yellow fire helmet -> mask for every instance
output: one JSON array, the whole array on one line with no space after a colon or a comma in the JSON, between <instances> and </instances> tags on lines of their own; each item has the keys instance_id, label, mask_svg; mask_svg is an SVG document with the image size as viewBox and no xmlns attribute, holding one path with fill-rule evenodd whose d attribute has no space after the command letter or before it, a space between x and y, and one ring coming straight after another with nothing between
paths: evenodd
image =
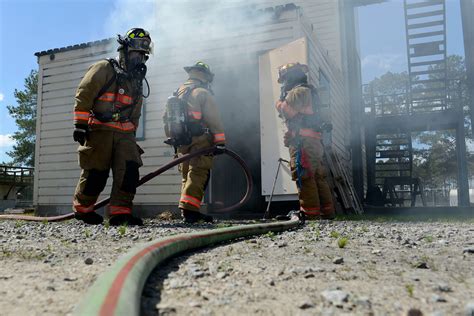
<instances>
[{"instance_id":1,"label":"yellow fire helmet","mask_svg":"<svg viewBox=\"0 0 474 316\"><path fill-rule=\"evenodd\" d=\"M150 36L149 32L141 28L131 28L123 37L118 34L118 41L120 45L119 50L123 49L126 45L128 51L140 51L146 54L153 54L153 43Z\"/></svg>"},{"instance_id":2,"label":"yellow fire helmet","mask_svg":"<svg viewBox=\"0 0 474 316\"><path fill-rule=\"evenodd\" d=\"M285 80L286 76L290 73L294 71L301 71L306 74L309 70L308 66L304 64L301 64L298 62L294 63L288 63L281 66L278 69L279 74L278 79L278 83L283 83Z\"/></svg>"},{"instance_id":3,"label":"yellow fire helmet","mask_svg":"<svg viewBox=\"0 0 474 316\"><path fill-rule=\"evenodd\" d=\"M197 70L203 72L208 76L209 80L209 82L212 82L214 77L214 73L212 73L212 72L209 65L201 61L197 61L194 65L184 67L184 70L188 73L192 70Z\"/></svg>"}]
</instances>

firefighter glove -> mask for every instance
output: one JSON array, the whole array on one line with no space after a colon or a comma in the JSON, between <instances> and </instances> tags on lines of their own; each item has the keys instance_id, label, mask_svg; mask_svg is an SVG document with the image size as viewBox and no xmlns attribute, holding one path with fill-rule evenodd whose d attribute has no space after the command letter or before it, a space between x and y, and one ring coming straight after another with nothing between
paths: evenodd
<instances>
[{"instance_id":1,"label":"firefighter glove","mask_svg":"<svg viewBox=\"0 0 474 316\"><path fill-rule=\"evenodd\" d=\"M73 134L73 138L75 142L78 142L82 147L88 137L88 126L84 124L76 124L75 127Z\"/></svg>"},{"instance_id":2,"label":"firefighter glove","mask_svg":"<svg viewBox=\"0 0 474 316\"><path fill-rule=\"evenodd\" d=\"M219 155L224 153L226 148L225 145L226 144L219 144L215 146L215 149L214 154Z\"/></svg>"}]
</instances>

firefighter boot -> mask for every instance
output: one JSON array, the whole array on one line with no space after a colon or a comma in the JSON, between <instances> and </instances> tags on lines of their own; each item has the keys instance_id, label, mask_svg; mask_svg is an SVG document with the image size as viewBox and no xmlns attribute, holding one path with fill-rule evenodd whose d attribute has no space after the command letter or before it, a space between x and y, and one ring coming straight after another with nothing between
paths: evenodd
<instances>
[{"instance_id":1,"label":"firefighter boot","mask_svg":"<svg viewBox=\"0 0 474 316\"><path fill-rule=\"evenodd\" d=\"M98 214L94 212L81 213L79 212L74 212L74 217L78 220L80 220L87 224L93 225L97 225L102 223L103 221L103 217Z\"/></svg>"},{"instance_id":2,"label":"firefighter boot","mask_svg":"<svg viewBox=\"0 0 474 316\"><path fill-rule=\"evenodd\" d=\"M212 223L213 221L213 217L208 215L203 214L197 211L190 211L185 209L181 209L181 213L184 223L191 223L189 224L195 223L201 221L208 223Z\"/></svg>"},{"instance_id":3,"label":"firefighter boot","mask_svg":"<svg viewBox=\"0 0 474 316\"><path fill-rule=\"evenodd\" d=\"M128 214L118 214L116 215L112 215L109 219L109 224L112 226L119 226L123 225L134 226L142 226L143 222L141 218L133 216L134 215Z\"/></svg>"}]
</instances>

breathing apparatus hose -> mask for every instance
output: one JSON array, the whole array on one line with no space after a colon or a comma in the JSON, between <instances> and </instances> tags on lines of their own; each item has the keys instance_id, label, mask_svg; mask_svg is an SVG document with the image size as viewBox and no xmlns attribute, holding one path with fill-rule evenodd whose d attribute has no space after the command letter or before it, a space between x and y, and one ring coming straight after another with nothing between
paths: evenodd
<instances>
[{"instance_id":1,"label":"breathing apparatus hose","mask_svg":"<svg viewBox=\"0 0 474 316\"><path fill-rule=\"evenodd\" d=\"M180 157L175 159L156 170L146 175L139 180L137 187L145 183L168 170L181 163L189 160L195 157L203 155L208 155L214 153L217 149L214 147L210 147L201 149L191 153L185 154ZM242 158L237 154L231 150L227 149L222 149L223 153L231 157L239 163L243 170L246 178L247 183L246 192L243 198L237 203L231 206L217 210L219 212L230 212L235 210L245 204L250 198L253 187L252 177L250 171ZM0 215L0 220L20 220L42 222L55 222L62 221L74 218L74 213L72 212L67 214L47 217L22 215L9 214L5 215ZM106 198L96 203L93 209L96 210L106 205L110 200L110 198Z\"/></svg>"}]
</instances>

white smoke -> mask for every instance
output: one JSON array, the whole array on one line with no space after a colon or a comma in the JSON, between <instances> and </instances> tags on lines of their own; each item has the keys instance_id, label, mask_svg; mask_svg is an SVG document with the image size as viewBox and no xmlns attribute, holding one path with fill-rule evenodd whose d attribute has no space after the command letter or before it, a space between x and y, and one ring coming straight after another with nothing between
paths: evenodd
<instances>
[{"instance_id":1,"label":"white smoke","mask_svg":"<svg viewBox=\"0 0 474 316\"><path fill-rule=\"evenodd\" d=\"M191 65L198 61L208 63L215 74L214 85L217 97L220 101L221 116L225 119L227 102L221 102L228 94L225 90L231 85L237 87L243 95L253 93L258 86L254 79L258 78L258 53L255 48L275 35L266 31L274 16L274 12L256 9L250 1L184 0L161 0L138 2L131 0L118 0L108 20L108 34L123 34L132 27L141 27L149 31L154 45L154 52L147 64L148 68L147 77L151 86L151 95L150 102L154 104L152 111L161 110L167 97L188 77L182 67ZM253 68L251 80L244 79L249 74L242 70L242 66L248 68L250 64ZM247 120L246 113L241 113L240 120ZM117 43L113 41L111 50L116 50ZM247 118L251 121L255 120L255 116ZM257 68L257 74L253 72Z\"/></svg>"},{"instance_id":2,"label":"white smoke","mask_svg":"<svg viewBox=\"0 0 474 316\"><path fill-rule=\"evenodd\" d=\"M253 10L251 6L241 4L250 2L209 0L197 1L184 0L179 1L161 0L136 2L132 0L119 0L115 4L107 24L107 34L122 34L132 27L142 27L150 32L154 45L155 52L148 64L153 64L157 61L160 65L173 63L175 67L193 63L200 60L222 64L241 62L245 62L247 45L250 38L255 41L251 36L256 26L263 24L271 19L271 13ZM216 50L220 50L216 59Z\"/></svg>"}]
</instances>

